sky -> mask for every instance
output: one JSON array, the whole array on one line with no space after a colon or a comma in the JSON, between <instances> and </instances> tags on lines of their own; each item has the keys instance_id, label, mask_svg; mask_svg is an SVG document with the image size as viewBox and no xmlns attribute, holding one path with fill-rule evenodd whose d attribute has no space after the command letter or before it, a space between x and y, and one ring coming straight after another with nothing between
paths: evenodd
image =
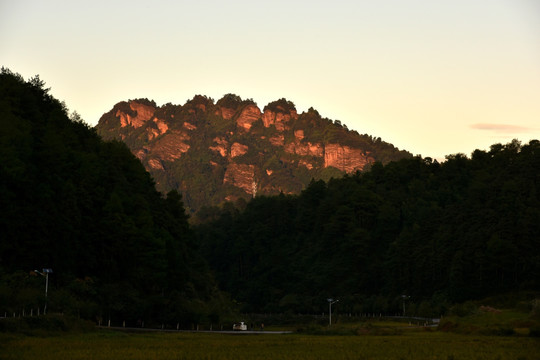
<instances>
[{"instance_id":1,"label":"sky","mask_svg":"<svg viewBox=\"0 0 540 360\"><path fill-rule=\"evenodd\" d=\"M54 96L76 111L92 126L118 102L145 97L161 105L168 103L182 105L198 93L218 100L227 93L253 99L261 109L270 102L283 98L292 101L300 114L313 106L323 117L340 121L350 129L377 137L415 155L443 160L446 155L461 153L469 155L476 149L487 150L494 143L507 143L515 138L525 143L532 139L540 139L540 0L296 0L250 1L244 0L150 1L0 0L0 65L20 74L27 79L38 74Z\"/></svg>"}]
</instances>

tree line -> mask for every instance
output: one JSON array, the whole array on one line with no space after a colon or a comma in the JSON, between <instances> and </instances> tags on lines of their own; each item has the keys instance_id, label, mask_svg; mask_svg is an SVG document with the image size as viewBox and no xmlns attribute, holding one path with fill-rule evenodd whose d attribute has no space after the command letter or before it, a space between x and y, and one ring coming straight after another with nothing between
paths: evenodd
<instances>
[{"instance_id":1,"label":"tree line","mask_svg":"<svg viewBox=\"0 0 540 360\"><path fill-rule=\"evenodd\" d=\"M462 154L451 155L442 163L419 156L385 164L375 163L368 172L349 175L326 182L314 181L299 195L260 196L249 202L243 211L226 206L213 222L199 225L196 229L204 256L208 260L221 288L242 303L245 311L262 312L286 311L319 313L327 308L326 298L340 298L340 308L347 312L402 313L403 302L414 304L425 315L439 315L453 303L504 293L540 289L540 197L539 193L540 141L534 140L524 145L515 140L506 145L494 144L489 151L476 150L470 158Z\"/></svg>"},{"instance_id":2,"label":"tree line","mask_svg":"<svg viewBox=\"0 0 540 360\"><path fill-rule=\"evenodd\" d=\"M50 95L39 76L26 81L20 76L3 67L0 78L0 226L2 233L0 244L0 311L10 313L43 309L47 300L49 311L69 313L89 319L137 322L171 319L185 323L220 317L222 298L198 250L179 194L174 190L164 196L156 191L154 182L141 164L123 143L116 141L105 142L75 113L71 120L66 106ZM49 277L49 296L45 299L44 280L35 270L50 268L54 271Z\"/></svg>"},{"instance_id":3,"label":"tree line","mask_svg":"<svg viewBox=\"0 0 540 360\"><path fill-rule=\"evenodd\" d=\"M418 157L374 164L368 172L312 182L298 195L259 196L248 202L208 209L207 222L191 227L180 195L174 190L165 195L156 191L154 181L122 142L104 141L75 113L70 116L66 106L51 96L38 76L27 81L5 68L0 73L0 280L0 313L42 310L47 301L49 311L75 315L86 319L119 322L126 320L130 326L142 322L195 324L204 322L216 324L234 311L316 313L327 311L327 298L339 299L340 311L359 313L402 313L403 305L423 315L438 315L453 303L520 290L540 292L540 215L539 196L540 142L495 144L487 151L476 150L470 157L460 154L448 156L444 163ZM48 298L44 296L44 279L35 271L51 267Z\"/></svg>"}]
</instances>

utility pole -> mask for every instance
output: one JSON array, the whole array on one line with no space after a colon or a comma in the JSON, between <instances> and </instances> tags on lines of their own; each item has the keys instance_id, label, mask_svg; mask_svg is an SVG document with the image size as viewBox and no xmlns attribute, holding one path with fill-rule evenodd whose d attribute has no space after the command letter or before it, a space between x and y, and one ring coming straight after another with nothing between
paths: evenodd
<instances>
[{"instance_id":1,"label":"utility pole","mask_svg":"<svg viewBox=\"0 0 540 360\"><path fill-rule=\"evenodd\" d=\"M409 299L410 297L411 296L403 295L401 297L403 300L403 317L405 317L405 301Z\"/></svg>"},{"instance_id":2,"label":"utility pole","mask_svg":"<svg viewBox=\"0 0 540 360\"><path fill-rule=\"evenodd\" d=\"M44 268L41 272L37 270L35 270L33 271L45 277L46 278L45 291L45 301L44 314L45 316L47 308L48 292L48 277L49 273L53 273L52 269L48 268Z\"/></svg>"}]
</instances>

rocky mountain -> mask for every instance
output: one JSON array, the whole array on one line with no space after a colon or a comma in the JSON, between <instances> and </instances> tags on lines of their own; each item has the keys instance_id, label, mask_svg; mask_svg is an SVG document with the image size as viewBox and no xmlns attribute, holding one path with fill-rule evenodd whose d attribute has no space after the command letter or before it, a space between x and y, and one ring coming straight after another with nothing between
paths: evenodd
<instances>
[{"instance_id":1,"label":"rocky mountain","mask_svg":"<svg viewBox=\"0 0 540 360\"><path fill-rule=\"evenodd\" d=\"M294 103L283 98L270 103L262 110L250 99L244 100L233 94L228 94L216 102L210 98L198 95L183 105L166 104L161 107L146 99L140 99L120 102L102 116L96 128L98 133L106 140L115 139L125 142L155 179L157 190L164 192L174 189L181 191L186 205L192 213L204 206L218 205L226 201L236 202L249 199L258 194L299 193L313 179L327 179L363 170L376 161L386 162L412 156L408 152L400 150L378 138L348 130L341 122L323 118L312 108L298 115Z\"/></svg>"}]
</instances>

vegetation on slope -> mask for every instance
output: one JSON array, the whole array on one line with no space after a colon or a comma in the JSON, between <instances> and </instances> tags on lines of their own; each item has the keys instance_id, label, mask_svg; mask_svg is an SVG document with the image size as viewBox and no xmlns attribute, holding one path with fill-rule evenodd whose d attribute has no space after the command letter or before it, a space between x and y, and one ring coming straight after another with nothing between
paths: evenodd
<instances>
[{"instance_id":1,"label":"vegetation on slope","mask_svg":"<svg viewBox=\"0 0 540 360\"><path fill-rule=\"evenodd\" d=\"M227 94L215 103L213 99L199 95L181 105L166 104L160 107L147 99L138 99L116 104L113 109L102 116L96 128L102 138L120 140L126 143L133 153L140 155L143 163L156 181L157 190L165 193L173 189L181 192L188 212L195 213L203 207L220 206L227 199L251 200L252 192L224 181L224 174L233 163L253 166L253 176L257 186L257 194L276 195L281 192L297 194L307 186L312 178L327 181L332 177L341 177L345 172L334 167L325 167L325 160L322 152L316 156L302 155L286 149L287 145L296 145L295 131L301 130L303 138L297 142L304 147L316 145L321 148L327 144L337 144L360 150L368 157L384 163L413 155L377 138L350 130L340 122L324 118L312 108L278 128L273 124L266 127L261 117L252 123L248 132L236 123L245 107L256 105L251 99L244 100L234 94ZM158 135L155 121L149 120L136 127L120 123L119 114L126 114L134 118L137 114L130 106L133 102L155 108L152 118L167 124L167 131ZM184 146L190 148L172 160L155 150L163 140L172 134L182 134ZM262 109L288 116L296 111L294 103L285 99L280 99L267 105ZM247 152L241 155L224 154L216 150L216 138L226 148L236 143L246 146ZM230 118L222 115L223 110L229 114ZM190 124L188 131L183 124ZM198 216L199 221L206 220Z\"/></svg>"},{"instance_id":2,"label":"vegetation on slope","mask_svg":"<svg viewBox=\"0 0 540 360\"><path fill-rule=\"evenodd\" d=\"M36 311L45 306L44 281L33 269L52 268L54 272L49 277L48 311L69 313L89 319L140 321L175 318L179 320L194 321L215 311L210 303L220 301L220 296L202 258L199 254L187 221L180 195L174 190L164 197L156 191L153 180L125 145L117 141L105 142L83 122L70 120L65 106L50 95L38 76L26 82L18 75L3 68L0 77L0 198L2 240L0 244L0 310L4 313Z\"/></svg>"},{"instance_id":3,"label":"vegetation on slope","mask_svg":"<svg viewBox=\"0 0 540 360\"><path fill-rule=\"evenodd\" d=\"M327 298L339 299L339 312L437 316L449 309L453 303L529 289L525 300L534 300L540 290L540 197L539 192L540 142L496 144L487 151L476 150L470 158L460 154L449 156L444 164L418 157L373 164L370 171L324 181L315 179L298 195L258 196L251 201L205 209L207 222L194 228L189 226L180 195L173 190L165 197L156 191L153 180L124 144L117 141L105 142L75 115L70 120L65 106L49 95L39 77L27 81L3 68L0 79L0 225L3 231L0 247L0 311L12 313L43 308L46 301L50 312L61 312L93 320L127 321L127 326L144 322L216 323L228 308L206 265L207 260L221 289L229 293L248 312L322 313L328 309ZM213 99L197 97L183 107L165 106L159 110L189 112L200 105L213 106ZM211 168L189 173L198 180L192 185L195 192L205 194ZM44 279L32 270L53 267L47 300L43 294ZM232 107L249 104L231 95L222 101ZM312 108L303 121L321 121ZM311 136L332 136L313 127ZM193 156L184 156L182 161L206 162ZM291 102L279 103L274 106L294 106ZM191 113L202 123L202 113ZM250 147L262 146L253 140Z\"/></svg>"},{"instance_id":4,"label":"vegetation on slope","mask_svg":"<svg viewBox=\"0 0 540 360\"><path fill-rule=\"evenodd\" d=\"M523 146L517 140L505 145L496 144L488 151L475 150L470 159L461 154L449 156L444 164L417 157L387 164L374 163L370 171L324 182L315 180L298 196L257 197L248 204L242 213L228 207L219 215L213 214L216 221L197 227L203 251L218 280L220 287L246 306L245 311L279 312L284 311L319 313L328 308L326 298L338 298L341 311L356 313L402 313L404 300L407 308L425 316L442 314L452 303L518 290L540 291L540 193L538 173L540 166L540 142L535 140Z\"/></svg>"}]
</instances>

